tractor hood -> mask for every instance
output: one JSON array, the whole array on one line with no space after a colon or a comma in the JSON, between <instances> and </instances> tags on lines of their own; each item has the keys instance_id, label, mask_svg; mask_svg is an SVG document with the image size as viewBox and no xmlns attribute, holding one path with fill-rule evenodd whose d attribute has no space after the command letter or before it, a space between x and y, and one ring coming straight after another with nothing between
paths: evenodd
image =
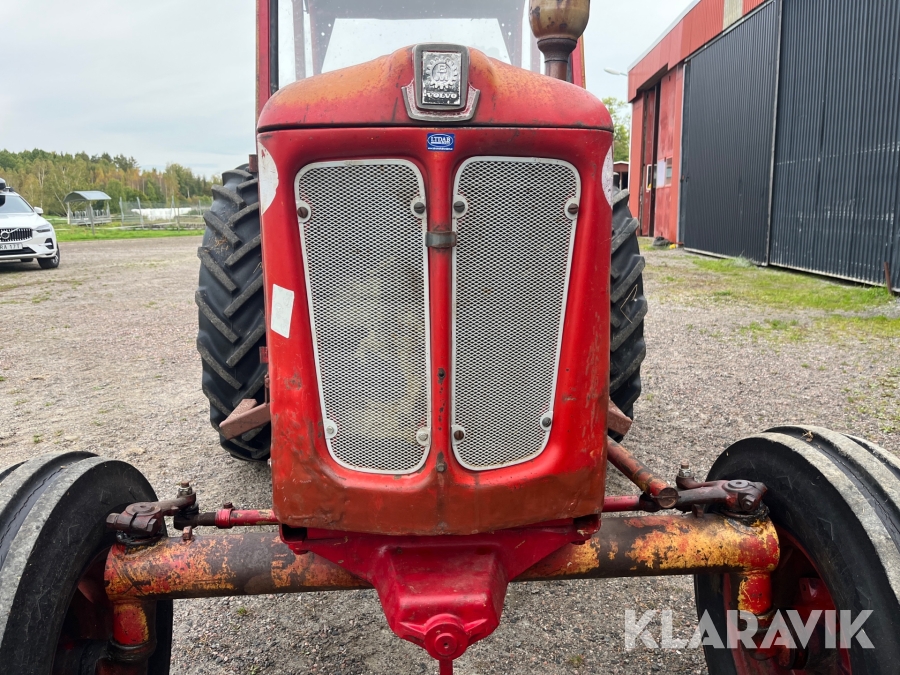
<instances>
[{"instance_id":1,"label":"tractor hood","mask_svg":"<svg viewBox=\"0 0 900 675\"><path fill-rule=\"evenodd\" d=\"M441 126L452 124L468 126L539 127L613 130L611 118L601 101L581 87L505 64L474 49L469 50L468 85L478 91L478 100L472 117L464 122L439 119L424 120L414 119L408 113L405 89L414 81L413 47L408 47L372 61L298 81L278 91L266 104L259 119L259 132L302 127Z\"/></svg>"}]
</instances>

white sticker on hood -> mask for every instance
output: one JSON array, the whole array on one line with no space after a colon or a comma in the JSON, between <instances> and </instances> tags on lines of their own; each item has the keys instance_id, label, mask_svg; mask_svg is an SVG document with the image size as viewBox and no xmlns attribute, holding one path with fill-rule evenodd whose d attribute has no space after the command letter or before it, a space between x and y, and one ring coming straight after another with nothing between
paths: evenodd
<instances>
[{"instance_id":1,"label":"white sticker on hood","mask_svg":"<svg viewBox=\"0 0 900 675\"><path fill-rule=\"evenodd\" d=\"M260 142L258 145L258 162L261 211L264 214L274 201L278 185L278 175L275 163L268 151Z\"/></svg>"},{"instance_id":2,"label":"white sticker on hood","mask_svg":"<svg viewBox=\"0 0 900 675\"><path fill-rule=\"evenodd\" d=\"M604 163L602 171L602 182L603 190L608 202L612 205L613 191L614 165L612 148L610 149Z\"/></svg>"},{"instance_id":3,"label":"white sticker on hood","mask_svg":"<svg viewBox=\"0 0 900 675\"><path fill-rule=\"evenodd\" d=\"M290 338L290 332L294 299L294 291L283 288L273 283L272 290L271 317L270 322L271 330L286 338Z\"/></svg>"}]
</instances>

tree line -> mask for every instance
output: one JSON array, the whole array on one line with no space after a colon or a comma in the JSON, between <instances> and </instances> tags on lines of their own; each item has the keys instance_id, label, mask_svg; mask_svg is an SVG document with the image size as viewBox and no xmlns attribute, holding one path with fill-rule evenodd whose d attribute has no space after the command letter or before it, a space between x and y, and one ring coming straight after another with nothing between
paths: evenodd
<instances>
[{"instance_id":1,"label":"tree line","mask_svg":"<svg viewBox=\"0 0 900 675\"><path fill-rule=\"evenodd\" d=\"M8 184L35 206L40 206L47 214L66 215L64 197L73 190L101 190L112 198L110 205L112 211L118 214L120 198L123 202L161 203L172 204L173 197L177 205L195 203L198 197L208 198L212 184L222 184L219 176L210 178L194 174L192 170L177 164L169 164L164 171L142 169L134 158L121 155L111 156L107 153L91 156L86 153L66 154L36 149L15 153L0 149L0 175Z\"/></svg>"},{"instance_id":2,"label":"tree line","mask_svg":"<svg viewBox=\"0 0 900 675\"><path fill-rule=\"evenodd\" d=\"M628 161L630 153L630 126L631 122L630 107L628 102L620 100L614 97L608 97L601 100L606 106L612 118L614 127L614 162Z\"/></svg>"}]
</instances>

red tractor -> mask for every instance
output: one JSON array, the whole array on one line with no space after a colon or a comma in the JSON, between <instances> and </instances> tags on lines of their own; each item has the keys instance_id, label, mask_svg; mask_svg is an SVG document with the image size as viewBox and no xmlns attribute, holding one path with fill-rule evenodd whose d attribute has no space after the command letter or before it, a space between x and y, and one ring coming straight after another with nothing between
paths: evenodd
<instances>
[{"instance_id":1,"label":"red tractor","mask_svg":"<svg viewBox=\"0 0 900 675\"><path fill-rule=\"evenodd\" d=\"M258 0L258 151L250 163L222 176L201 249L199 346L212 421L231 455L271 462L273 509L257 512L224 507L205 513L188 481L164 501L133 466L83 453L50 454L0 471L0 665L12 675L168 674L172 639L172 599L375 588L392 631L427 650L446 675L466 649L498 627L509 582L692 574L710 673L894 673L900 657L900 461L872 443L816 427L782 427L736 442L700 481L684 466L672 484L653 473L621 445L640 389L644 314L642 263L624 193L613 188L612 122L603 104L585 90L581 37L588 20L589 0L369 1L359 0ZM608 464L640 488L636 496L605 496ZM247 525L275 525L279 531L240 530Z\"/></svg>"}]
</instances>

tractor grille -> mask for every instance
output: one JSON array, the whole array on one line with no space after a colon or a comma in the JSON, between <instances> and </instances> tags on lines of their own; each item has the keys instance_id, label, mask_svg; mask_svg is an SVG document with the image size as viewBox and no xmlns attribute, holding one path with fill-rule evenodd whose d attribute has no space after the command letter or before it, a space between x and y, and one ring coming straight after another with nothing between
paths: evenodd
<instances>
[{"instance_id":1,"label":"tractor grille","mask_svg":"<svg viewBox=\"0 0 900 675\"><path fill-rule=\"evenodd\" d=\"M351 468L371 472L407 473L415 470L422 464L427 448L416 441L417 430L429 427L429 415L424 223L411 209L414 198L425 199L422 178L413 164L398 159L314 164L302 169L297 179L298 207L307 205L311 216L300 227L313 323L321 399L330 453L337 461Z\"/></svg>"},{"instance_id":2,"label":"tractor grille","mask_svg":"<svg viewBox=\"0 0 900 675\"><path fill-rule=\"evenodd\" d=\"M473 469L488 469L511 465L536 456L543 450L549 431L541 426L541 418L551 413L571 251L576 221L566 215L567 200L580 197L579 175L572 165L554 160L499 158L475 158L465 163L456 178L456 193L466 198L469 208L456 222L459 241L455 257L456 312L454 334L454 423L465 428L465 439L455 445L455 454L462 464Z\"/></svg>"},{"instance_id":3,"label":"tractor grille","mask_svg":"<svg viewBox=\"0 0 900 675\"><path fill-rule=\"evenodd\" d=\"M0 243L3 243L19 241L26 241L32 239L32 230L29 228L20 228L14 229L4 228L0 228Z\"/></svg>"}]
</instances>

